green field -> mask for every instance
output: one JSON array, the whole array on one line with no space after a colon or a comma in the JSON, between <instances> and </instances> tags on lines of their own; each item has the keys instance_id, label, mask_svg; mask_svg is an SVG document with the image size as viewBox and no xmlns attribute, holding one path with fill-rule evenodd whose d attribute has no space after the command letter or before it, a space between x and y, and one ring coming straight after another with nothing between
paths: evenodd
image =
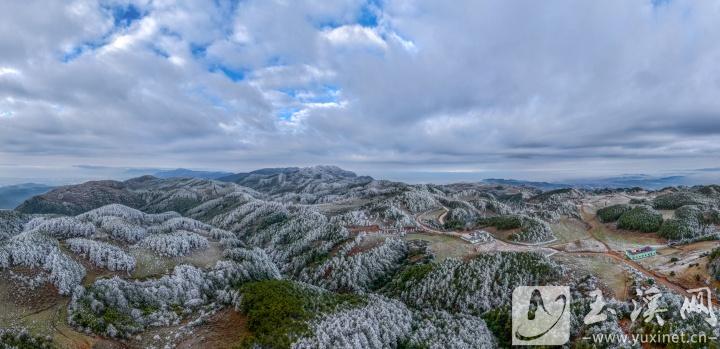
<instances>
[{"instance_id":1,"label":"green field","mask_svg":"<svg viewBox=\"0 0 720 349\"><path fill-rule=\"evenodd\" d=\"M424 240L430 242L430 248L438 260L439 261L449 258L461 258L475 253L472 245L458 238L444 235L436 235L424 234L418 233L420 234L408 234L403 238L407 240Z\"/></svg>"}]
</instances>

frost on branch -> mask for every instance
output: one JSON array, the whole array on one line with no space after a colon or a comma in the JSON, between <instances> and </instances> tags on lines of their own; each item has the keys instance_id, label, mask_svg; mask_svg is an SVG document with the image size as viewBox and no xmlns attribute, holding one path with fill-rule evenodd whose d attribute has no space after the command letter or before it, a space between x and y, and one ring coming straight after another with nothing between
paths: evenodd
<instances>
[{"instance_id":1,"label":"frost on branch","mask_svg":"<svg viewBox=\"0 0 720 349\"><path fill-rule=\"evenodd\" d=\"M522 285L536 285L559 278L561 267L539 253L531 252L500 252L482 254L468 261L456 259L447 259L441 263L411 266L399 273L391 283L386 286L388 294L395 296L411 306L422 309L431 308L474 315L478 315L494 307L509 304L511 295L507 290Z\"/></svg>"},{"instance_id":2,"label":"frost on branch","mask_svg":"<svg viewBox=\"0 0 720 349\"><path fill-rule=\"evenodd\" d=\"M412 315L405 305L400 302L375 295L370 295L366 306L359 308L340 311L324 317L312 323L311 328L311 335L297 341L292 347L296 349L323 348L395 348L411 332Z\"/></svg>"},{"instance_id":3,"label":"frost on branch","mask_svg":"<svg viewBox=\"0 0 720 349\"><path fill-rule=\"evenodd\" d=\"M174 269L172 274L156 279L141 281L124 280L117 277L96 280L88 289L77 287L69 306L69 322L73 325L100 334L111 335L108 329L112 327L118 337L126 337L150 327L178 324L186 315L214 302L229 303L235 298L232 287L240 283L278 276L277 269L261 251L247 251L247 253L238 252L237 256L240 262L225 260L217 262L215 266L207 271L188 265L179 265Z\"/></svg>"},{"instance_id":4,"label":"frost on branch","mask_svg":"<svg viewBox=\"0 0 720 349\"><path fill-rule=\"evenodd\" d=\"M208 231L212 229L212 227L206 224L196 220L190 218L182 217L175 217L168 220L159 225L152 226L148 230L148 234L156 234L167 233L180 230L193 231Z\"/></svg>"},{"instance_id":5,"label":"frost on branch","mask_svg":"<svg viewBox=\"0 0 720 349\"><path fill-rule=\"evenodd\" d=\"M400 267L408 252L407 242L399 239L391 238L374 247L370 246L367 251L363 251L365 245L368 244L366 236L360 235L353 241L343 246L337 254L318 268L312 279L313 283L331 290L342 291L360 292L367 291L373 284L389 275Z\"/></svg>"},{"instance_id":6,"label":"frost on branch","mask_svg":"<svg viewBox=\"0 0 720 349\"><path fill-rule=\"evenodd\" d=\"M23 231L23 227L29 220L29 216L12 210L0 210L0 241L4 240L20 233Z\"/></svg>"},{"instance_id":7,"label":"frost on branch","mask_svg":"<svg viewBox=\"0 0 720 349\"><path fill-rule=\"evenodd\" d=\"M406 207L411 213L417 213L424 212L439 206L439 203L434 194L433 195L425 185L405 192L397 197L393 198L393 202L402 207Z\"/></svg>"},{"instance_id":8,"label":"frost on branch","mask_svg":"<svg viewBox=\"0 0 720 349\"><path fill-rule=\"evenodd\" d=\"M113 239L133 243L143 239L147 233L146 229L140 226L128 222L121 218L113 216L106 216L99 219L101 229L108 233Z\"/></svg>"},{"instance_id":9,"label":"frost on branch","mask_svg":"<svg viewBox=\"0 0 720 349\"><path fill-rule=\"evenodd\" d=\"M163 256L174 257L186 255L195 249L203 249L208 247L208 239L193 232L185 231L178 231L173 233L165 234L149 235L139 242L137 246L149 249Z\"/></svg>"},{"instance_id":10,"label":"frost on branch","mask_svg":"<svg viewBox=\"0 0 720 349\"><path fill-rule=\"evenodd\" d=\"M550 242L556 238L549 224L544 221L537 218L524 216L520 216L522 220L522 224L521 231L510 236L511 240L524 243L537 243Z\"/></svg>"},{"instance_id":11,"label":"frost on branch","mask_svg":"<svg viewBox=\"0 0 720 349\"><path fill-rule=\"evenodd\" d=\"M91 224L82 222L74 217L66 217L50 218L40 217L32 220L26 224L25 229L27 231L36 231L45 235L59 239L75 237L89 237L95 233L95 227Z\"/></svg>"},{"instance_id":12,"label":"frost on branch","mask_svg":"<svg viewBox=\"0 0 720 349\"><path fill-rule=\"evenodd\" d=\"M143 224L146 220L146 214L136 209L119 204L112 204L104 206L98 208L76 216L80 221L89 222L100 223L101 219L107 217L114 217L123 219L125 221L137 224Z\"/></svg>"},{"instance_id":13,"label":"frost on branch","mask_svg":"<svg viewBox=\"0 0 720 349\"><path fill-rule=\"evenodd\" d=\"M57 287L60 294L69 294L75 286L79 284L85 275L85 269L79 264L64 254L58 246L57 241L46 236L39 234L37 230L33 230L15 236L8 240L2 248L5 252L0 252L0 266L8 267L15 266L22 266L30 268L40 268L49 273L48 279Z\"/></svg>"},{"instance_id":14,"label":"frost on branch","mask_svg":"<svg viewBox=\"0 0 720 349\"><path fill-rule=\"evenodd\" d=\"M118 247L107 243L80 238L67 239L65 242L73 252L80 254L98 267L105 268L111 271L124 271L131 272L135 267L135 259Z\"/></svg>"},{"instance_id":15,"label":"frost on branch","mask_svg":"<svg viewBox=\"0 0 720 349\"><path fill-rule=\"evenodd\" d=\"M372 224L372 221L369 219L364 211L356 210L339 215L331 217L330 222L334 224L338 224L344 226L367 226Z\"/></svg>"},{"instance_id":16,"label":"frost on branch","mask_svg":"<svg viewBox=\"0 0 720 349\"><path fill-rule=\"evenodd\" d=\"M444 311L426 311L417 316L413 324L413 331L408 341L409 345L432 349L453 348L466 349L481 348L485 348L489 349L498 347L495 338L488 328L485 322L480 318L475 316L459 314L454 315Z\"/></svg>"},{"instance_id":17,"label":"frost on branch","mask_svg":"<svg viewBox=\"0 0 720 349\"><path fill-rule=\"evenodd\" d=\"M214 225L235 233L239 239L248 245L263 248L276 264L281 267L281 271L288 275L297 276L312 261L327 255L334 246L346 240L349 234L345 228L338 224L331 223L329 219L314 208L273 202L252 201L224 214L216 216L213 220Z\"/></svg>"},{"instance_id":18,"label":"frost on branch","mask_svg":"<svg viewBox=\"0 0 720 349\"><path fill-rule=\"evenodd\" d=\"M4 269L10 267L11 260L11 256L9 252L2 246L0 246L0 269Z\"/></svg>"},{"instance_id":19,"label":"frost on branch","mask_svg":"<svg viewBox=\"0 0 720 349\"><path fill-rule=\"evenodd\" d=\"M244 280L252 280L277 279L281 278L281 274L277 266L263 250L258 248L250 249L236 248L225 251L225 257L238 263L240 267L238 269L242 275L238 276Z\"/></svg>"}]
</instances>

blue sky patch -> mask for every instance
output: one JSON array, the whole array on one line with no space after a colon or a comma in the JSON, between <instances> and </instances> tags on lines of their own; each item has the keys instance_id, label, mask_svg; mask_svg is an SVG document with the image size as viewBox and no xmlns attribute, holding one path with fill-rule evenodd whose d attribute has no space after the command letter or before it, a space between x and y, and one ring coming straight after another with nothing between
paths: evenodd
<instances>
[{"instance_id":1,"label":"blue sky patch","mask_svg":"<svg viewBox=\"0 0 720 349\"><path fill-rule=\"evenodd\" d=\"M377 26L378 22L376 11L376 1L370 1L369 3L364 5L361 9L358 19L358 24L359 24L365 27L373 27Z\"/></svg>"},{"instance_id":2,"label":"blue sky patch","mask_svg":"<svg viewBox=\"0 0 720 349\"><path fill-rule=\"evenodd\" d=\"M142 12L135 6L131 4L127 6L116 6L111 8L111 12L114 20L114 25L117 27L128 27L134 22L142 18L143 16Z\"/></svg>"},{"instance_id":3,"label":"blue sky patch","mask_svg":"<svg viewBox=\"0 0 720 349\"><path fill-rule=\"evenodd\" d=\"M277 115L280 119L285 120L290 120L293 115L301 110L300 108L292 107L288 108L282 108L277 111Z\"/></svg>"},{"instance_id":4,"label":"blue sky patch","mask_svg":"<svg viewBox=\"0 0 720 349\"><path fill-rule=\"evenodd\" d=\"M233 69L225 66L219 65L215 65L210 68L210 72L220 72L224 74L228 78L234 82L243 81L245 78L246 71L239 69Z\"/></svg>"}]
</instances>

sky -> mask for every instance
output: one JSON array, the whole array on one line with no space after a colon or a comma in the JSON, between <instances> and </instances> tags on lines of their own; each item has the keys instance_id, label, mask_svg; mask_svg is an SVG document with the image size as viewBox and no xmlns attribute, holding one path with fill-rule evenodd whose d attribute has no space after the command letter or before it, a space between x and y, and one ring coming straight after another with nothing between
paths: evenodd
<instances>
[{"instance_id":1,"label":"sky","mask_svg":"<svg viewBox=\"0 0 720 349\"><path fill-rule=\"evenodd\" d=\"M113 177L133 168L186 168L237 172L266 167L330 164L379 177L410 178L414 172L548 180L584 176L683 171L718 167L720 154L720 25L720 2L683 0L456 0L347 0L171 1L167 0L49 1L0 1L0 180Z\"/></svg>"}]
</instances>

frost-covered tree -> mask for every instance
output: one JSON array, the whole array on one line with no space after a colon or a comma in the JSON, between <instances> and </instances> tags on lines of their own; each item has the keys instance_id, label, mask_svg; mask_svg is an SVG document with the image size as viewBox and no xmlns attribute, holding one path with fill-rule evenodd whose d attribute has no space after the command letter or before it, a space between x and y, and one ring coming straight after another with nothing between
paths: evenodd
<instances>
[{"instance_id":1,"label":"frost-covered tree","mask_svg":"<svg viewBox=\"0 0 720 349\"><path fill-rule=\"evenodd\" d=\"M431 193L431 190L426 186L417 186L392 199L393 203L401 207L404 207L413 213L418 213L430 210L440 205L435 194Z\"/></svg>"},{"instance_id":2,"label":"frost-covered tree","mask_svg":"<svg viewBox=\"0 0 720 349\"><path fill-rule=\"evenodd\" d=\"M119 204L109 204L76 216L80 221L87 222L100 223L102 218L109 217L114 217L123 219L125 221L137 224L142 224L146 222L146 214L142 211Z\"/></svg>"},{"instance_id":3,"label":"frost-covered tree","mask_svg":"<svg viewBox=\"0 0 720 349\"><path fill-rule=\"evenodd\" d=\"M57 241L45 235L34 229L17 235L6 241L2 248L6 253L0 253L0 264L6 267L21 266L42 270L48 273L47 280L57 287L60 294L69 294L76 285L80 284L86 272L82 266L63 253L60 249Z\"/></svg>"},{"instance_id":4,"label":"frost-covered tree","mask_svg":"<svg viewBox=\"0 0 720 349\"><path fill-rule=\"evenodd\" d=\"M180 230L173 233L150 235L141 240L136 246L146 248L151 250L162 256L175 257L185 255L196 249L203 249L208 247L208 242L207 238L192 232Z\"/></svg>"},{"instance_id":5,"label":"frost-covered tree","mask_svg":"<svg viewBox=\"0 0 720 349\"><path fill-rule=\"evenodd\" d=\"M83 222L73 217L59 217L55 218L39 217L32 220L25 225L25 231L35 231L51 237L58 238L85 237L89 237L95 233L95 227L91 224Z\"/></svg>"},{"instance_id":6,"label":"frost-covered tree","mask_svg":"<svg viewBox=\"0 0 720 349\"><path fill-rule=\"evenodd\" d=\"M368 300L367 305L363 307L336 312L313 322L311 326L311 335L301 339L292 345L293 349L326 348L355 348L359 349L368 348L390 348L395 347L410 334L412 319L412 314L403 303L372 294Z\"/></svg>"},{"instance_id":7,"label":"frost-covered tree","mask_svg":"<svg viewBox=\"0 0 720 349\"><path fill-rule=\"evenodd\" d=\"M134 258L118 247L107 243L81 238L73 238L65 241L70 250L81 255L98 267L105 268L111 271L125 271L130 272L135 268L136 262Z\"/></svg>"},{"instance_id":8,"label":"frost-covered tree","mask_svg":"<svg viewBox=\"0 0 720 349\"><path fill-rule=\"evenodd\" d=\"M553 241L555 237L551 228L548 223L537 218L525 216L521 216L521 231L510 236L510 239L514 241L525 243L539 243Z\"/></svg>"},{"instance_id":9,"label":"frost-covered tree","mask_svg":"<svg viewBox=\"0 0 720 349\"><path fill-rule=\"evenodd\" d=\"M216 216L213 220L213 225L235 233L240 240L248 245L263 248L284 273L296 276L313 261L327 255L331 249L348 238L349 234L346 228L336 223L332 223L327 217L311 207L283 204L271 202L252 201L224 214Z\"/></svg>"},{"instance_id":10,"label":"frost-covered tree","mask_svg":"<svg viewBox=\"0 0 720 349\"><path fill-rule=\"evenodd\" d=\"M439 263L410 266L397 274L385 288L386 293L403 301L410 306L421 309L430 308L462 313L477 316L490 309L509 304L511 295L509 291L520 285L540 285L559 279L562 268L541 254L533 252L500 252L481 254L467 261L451 258Z\"/></svg>"},{"instance_id":11,"label":"frost-covered tree","mask_svg":"<svg viewBox=\"0 0 720 349\"><path fill-rule=\"evenodd\" d=\"M366 251L364 245L368 244L366 236L360 235L356 239L342 247L336 255L318 267L313 276L308 281L334 291L342 291L363 292L369 290L372 286L398 269L402 264L402 260L408 255L408 247L405 241L393 238L385 240L377 246L369 248Z\"/></svg>"},{"instance_id":12,"label":"frost-covered tree","mask_svg":"<svg viewBox=\"0 0 720 349\"><path fill-rule=\"evenodd\" d=\"M133 223L131 223L122 218L110 216L99 217L99 224L101 229L110 235L111 238L131 243L133 243L143 239L147 233L146 229Z\"/></svg>"},{"instance_id":13,"label":"frost-covered tree","mask_svg":"<svg viewBox=\"0 0 720 349\"><path fill-rule=\"evenodd\" d=\"M141 281L124 280L118 277L97 280L87 289L81 286L76 288L68 308L68 322L74 326L100 334L126 337L150 327L178 324L183 318L194 311L210 305L215 302L229 303L237 299L237 294L232 290L234 286L244 282L264 279L270 277L280 277L276 267L261 250L238 252L232 257L239 261L225 260L217 262L214 267L206 271L189 265L178 265L171 274L155 279Z\"/></svg>"},{"instance_id":14,"label":"frost-covered tree","mask_svg":"<svg viewBox=\"0 0 720 349\"><path fill-rule=\"evenodd\" d=\"M154 225L149 228L148 231L149 234L159 234L172 232L181 230L197 232L202 231L206 232L211 230L213 228L209 225L201 222L190 218L184 217L175 217L168 220L159 225Z\"/></svg>"},{"instance_id":15,"label":"frost-covered tree","mask_svg":"<svg viewBox=\"0 0 720 349\"><path fill-rule=\"evenodd\" d=\"M497 342L493 335L489 330L485 322L480 318L475 316L459 314L454 315L441 310L437 311L426 311L417 313L413 320L413 330L407 342L411 345L417 347L423 347L431 349L440 349L449 347L462 349L483 348L489 349L498 347Z\"/></svg>"},{"instance_id":16,"label":"frost-covered tree","mask_svg":"<svg viewBox=\"0 0 720 349\"><path fill-rule=\"evenodd\" d=\"M0 210L0 241L4 240L10 237L18 234L23 231L23 226L30 220L30 216L11 210Z\"/></svg>"}]
</instances>

